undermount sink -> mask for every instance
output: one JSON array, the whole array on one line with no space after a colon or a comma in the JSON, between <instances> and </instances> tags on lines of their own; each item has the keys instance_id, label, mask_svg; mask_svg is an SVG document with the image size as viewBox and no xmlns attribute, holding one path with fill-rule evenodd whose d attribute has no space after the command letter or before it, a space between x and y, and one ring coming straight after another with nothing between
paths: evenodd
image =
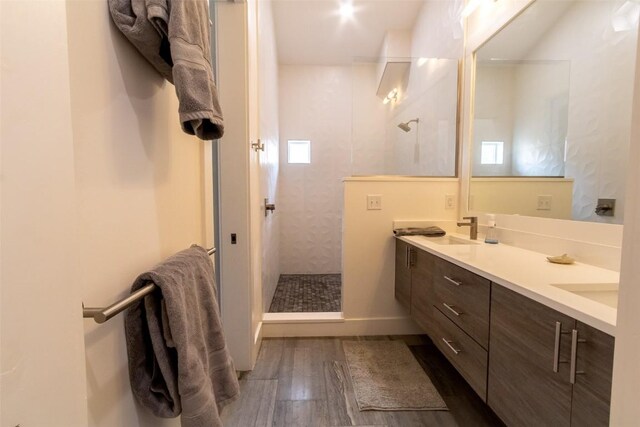
<instances>
[{"instance_id":1,"label":"undermount sink","mask_svg":"<svg viewBox=\"0 0 640 427\"><path fill-rule=\"evenodd\" d=\"M429 241L437 244L444 245L476 245L479 243L472 241L463 239L452 236L447 236L432 238L428 238Z\"/></svg>"},{"instance_id":2,"label":"undermount sink","mask_svg":"<svg viewBox=\"0 0 640 427\"><path fill-rule=\"evenodd\" d=\"M583 297L599 303L604 304L613 308L617 308L618 300L618 283L569 283L567 284L552 284L551 286L564 290Z\"/></svg>"}]
</instances>

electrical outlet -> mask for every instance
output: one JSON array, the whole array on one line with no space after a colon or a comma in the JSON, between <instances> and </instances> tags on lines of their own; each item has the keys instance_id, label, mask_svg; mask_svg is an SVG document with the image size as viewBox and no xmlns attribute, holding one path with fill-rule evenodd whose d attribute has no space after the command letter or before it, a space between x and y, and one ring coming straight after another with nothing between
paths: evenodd
<instances>
[{"instance_id":1,"label":"electrical outlet","mask_svg":"<svg viewBox=\"0 0 640 427\"><path fill-rule=\"evenodd\" d=\"M373 194L367 196L367 210L380 210L382 209L381 202L382 196Z\"/></svg>"},{"instance_id":2,"label":"electrical outlet","mask_svg":"<svg viewBox=\"0 0 640 427\"><path fill-rule=\"evenodd\" d=\"M445 208L446 210L450 210L455 209L455 196L450 194L446 195L445 196Z\"/></svg>"},{"instance_id":3,"label":"electrical outlet","mask_svg":"<svg viewBox=\"0 0 640 427\"><path fill-rule=\"evenodd\" d=\"M537 200L537 210L551 210L552 204L552 196L550 195L538 195Z\"/></svg>"}]
</instances>

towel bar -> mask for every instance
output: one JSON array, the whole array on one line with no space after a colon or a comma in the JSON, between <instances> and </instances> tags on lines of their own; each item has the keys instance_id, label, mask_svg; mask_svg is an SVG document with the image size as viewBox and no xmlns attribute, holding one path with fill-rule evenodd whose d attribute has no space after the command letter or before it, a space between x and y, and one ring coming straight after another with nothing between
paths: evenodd
<instances>
[{"instance_id":1,"label":"towel bar","mask_svg":"<svg viewBox=\"0 0 640 427\"><path fill-rule=\"evenodd\" d=\"M107 307L87 307L85 308L83 303L83 318L93 318L95 322L100 324L105 322L126 309L137 301L143 298L155 290L156 285L152 283L139 289L125 298ZM212 255L216 252L216 248L207 249L208 254Z\"/></svg>"}]
</instances>

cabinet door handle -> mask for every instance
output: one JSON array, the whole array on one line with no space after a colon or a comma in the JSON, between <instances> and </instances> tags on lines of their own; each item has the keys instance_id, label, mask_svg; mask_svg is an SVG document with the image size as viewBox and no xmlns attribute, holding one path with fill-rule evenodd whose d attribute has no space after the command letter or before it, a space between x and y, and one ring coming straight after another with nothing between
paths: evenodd
<instances>
[{"instance_id":1,"label":"cabinet door handle","mask_svg":"<svg viewBox=\"0 0 640 427\"><path fill-rule=\"evenodd\" d=\"M442 340L456 355L460 353L461 350L457 349L451 345L453 341L448 340L444 338L442 338Z\"/></svg>"},{"instance_id":2,"label":"cabinet door handle","mask_svg":"<svg viewBox=\"0 0 640 427\"><path fill-rule=\"evenodd\" d=\"M406 268L410 268L409 252L410 250L409 246L406 246L405 251L405 262Z\"/></svg>"},{"instance_id":3,"label":"cabinet door handle","mask_svg":"<svg viewBox=\"0 0 640 427\"><path fill-rule=\"evenodd\" d=\"M454 314L454 315L459 316L464 313L456 311L452 306L446 303L442 303L445 308L446 308Z\"/></svg>"},{"instance_id":4,"label":"cabinet door handle","mask_svg":"<svg viewBox=\"0 0 640 427\"><path fill-rule=\"evenodd\" d=\"M461 281L457 281L445 275L446 276L443 276L445 280L446 280L451 283L457 286L463 285Z\"/></svg>"},{"instance_id":5,"label":"cabinet door handle","mask_svg":"<svg viewBox=\"0 0 640 427\"><path fill-rule=\"evenodd\" d=\"M553 371L557 373L559 371L560 355L560 347L561 333L562 323L557 321L555 328L555 342L554 346L553 367Z\"/></svg>"},{"instance_id":6,"label":"cabinet door handle","mask_svg":"<svg viewBox=\"0 0 640 427\"><path fill-rule=\"evenodd\" d=\"M572 335L571 351L570 368L570 383L575 384L576 379L576 375L584 374L584 371L577 371L577 347L578 343L582 343L586 342L586 340L578 338L578 331L574 328L571 333Z\"/></svg>"},{"instance_id":7,"label":"cabinet door handle","mask_svg":"<svg viewBox=\"0 0 640 427\"><path fill-rule=\"evenodd\" d=\"M560 352L561 336L565 334L569 334L571 332L562 331L562 323L557 320L555 327L555 341L554 346L553 367L553 371L557 373L559 370L559 364L563 363L567 363L567 361L560 361Z\"/></svg>"}]
</instances>

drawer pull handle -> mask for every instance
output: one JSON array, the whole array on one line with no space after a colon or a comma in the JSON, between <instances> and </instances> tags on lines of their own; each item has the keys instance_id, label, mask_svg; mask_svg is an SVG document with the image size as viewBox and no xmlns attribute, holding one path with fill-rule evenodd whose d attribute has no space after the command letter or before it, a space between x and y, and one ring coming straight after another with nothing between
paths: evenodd
<instances>
[{"instance_id":1,"label":"drawer pull handle","mask_svg":"<svg viewBox=\"0 0 640 427\"><path fill-rule=\"evenodd\" d=\"M442 338L442 340L456 355L460 353L461 350L457 349L451 345L453 341L448 340L444 338Z\"/></svg>"},{"instance_id":2,"label":"drawer pull handle","mask_svg":"<svg viewBox=\"0 0 640 427\"><path fill-rule=\"evenodd\" d=\"M455 315L458 316L459 316L464 313L456 311L452 306L446 303L442 303L445 308L446 308Z\"/></svg>"},{"instance_id":3,"label":"drawer pull handle","mask_svg":"<svg viewBox=\"0 0 640 427\"><path fill-rule=\"evenodd\" d=\"M455 280L445 275L446 276L443 276L445 280L446 280L451 283L457 286L463 285L462 284L462 282L458 281Z\"/></svg>"},{"instance_id":4,"label":"drawer pull handle","mask_svg":"<svg viewBox=\"0 0 640 427\"><path fill-rule=\"evenodd\" d=\"M582 374L586 373L583 371L577 371L577 344L586 342L586 340L578 338L578 332L575 328L572 331L571 355L570 364L570 383L575 384L576 379L576 375Z\"/></svg>"}]
</instances>

